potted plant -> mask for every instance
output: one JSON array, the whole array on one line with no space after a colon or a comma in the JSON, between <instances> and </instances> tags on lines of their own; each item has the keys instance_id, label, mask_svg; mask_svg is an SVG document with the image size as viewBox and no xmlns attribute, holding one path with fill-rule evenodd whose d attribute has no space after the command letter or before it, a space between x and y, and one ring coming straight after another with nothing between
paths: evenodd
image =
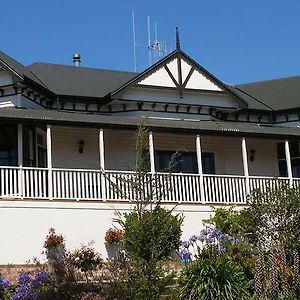
<instances>
[{"instance_id":1,"label":"potted plant","mask_svg":"<svg viewBox=\"0 0 300 300\"><path fill-rule=\"evenodd\" d=\"M66 256L65 243L64 237L60 234L56 233L54 228L50 228L45 240L44 245L46 256L50 263L59 262L60 262L64 261Z\"/></svg>"},{"instance_id":2,"label":"potted plant","mask_svg":"<svg viewBox=\"0 0 300 300\"><path fill-rule=\"evenodd\" d=\"M113 260L115 260L119 258L121 253L120 250L121 243L123 235L123 231L115 228L109 228L106 232L105 239L105 243L108 256L108 259Z\"/></svg>"}]
</instances>

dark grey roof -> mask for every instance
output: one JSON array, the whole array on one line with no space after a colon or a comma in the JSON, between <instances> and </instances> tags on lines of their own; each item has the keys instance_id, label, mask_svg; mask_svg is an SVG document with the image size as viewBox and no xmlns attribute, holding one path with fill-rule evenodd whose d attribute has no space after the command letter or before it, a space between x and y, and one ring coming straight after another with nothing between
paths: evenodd
<instances>
[{"instance_id":1,"label":"dark grey roof","mask_svg":"<svg viewBox=\"0 0 300 300\"><path fill-rule=\"evenodd\" d=\"M236 85L235 87L239 89L245 93L249 94L262 102L266 105L270 107L274 110L280 110L296 108L300 108L300 76L296 76L298 77L293 77L271 80L257 82L245 84Z\"/></svg>"},{"instance_id":2,"label":"dark grey roof","mask_svg":"<svg viewBox=\"0 0 300 300\"><path fill-rule=\"evenodd\" d=\"M28 66L28 69L36 75L44 84L51 91L58 95L62 95L82 97L95 97L100 98L105 96L136 76L136 73L135 73L89 68L52 64L40 63L36 63Z\"/></svg>"},{"instance_id":3,"label":"dark grey roof","mask_svg":"<svg viewBox=\"0 0 300 300\"><path fill-rule=\"evenodd\" d=\"M251 95L235 86L229 85L227 85L228 88L232 90L241 98L248 104L248 109L259 110L267 110L272 111L272 107L271 107L266 104L260 99L256 98L252 95Z\"/></svg>"},{"instance_id":4,"label":"dark grey roof","mask_svg":"<svg viewBox=\"0 0 300 300\"><path fill-rule=\"evenodd\" d=\"M291 128L275 126L252 125L247 123L229 122L201 121L147 118L145 124L155 130L175 131L177 132L181 131L195 133L202 133L237 136L251 136L262 137L287 138L299 138L300 134L300 128L295 127ZM145 118L139 117L118 116L71 113L48 110L34 110L26 109L4 108L0 110L0 119L3 121L11 121L16 122L18 121L31 123L36 122L47 124L56 124L73 126L94 127L115 127L119 129L135 128L145 120Z\"/></svg>"},{"instance_id":5,"label":"dark grey roof","mask_svg":"<svg viewBox=\"0 0 300 300\"><path fill-rule=\"evenodd\" d=\"M13 76L14 79L24 80L25 78L26 77L35 82L43 86L43 83L36 77L32 73L29 69L17 61L6 54L4 52L0 51L0 66L5 67L3 68L8 69Z\"/></svg>"},{"instance_id":6,"label":"dark grey roof","mask_svg":"<svg viewBox=\"0 0 300 300\"><path fill-rule=\"evenodd\" d=\"M100 69L41 63L36 63L27 67L0 51L0 66L8 70L13 76L14 81L29 81L42 87L48 89L50 93L62 96L102 98L109 94L116 93L122 89L135 82L141 76L150 71L158 65L178 54L182 55L188 59L220 85L221 85L237 99L240 99L242 103L247 103L245 109L264 110L283 110L287 109L300 108L300 76L287 78L235 85L226 85L221 82L196 62L194 61L182 51L176 50L150 68L139 74L130 72L106 70Z\"/></svg>"}]
</instances>

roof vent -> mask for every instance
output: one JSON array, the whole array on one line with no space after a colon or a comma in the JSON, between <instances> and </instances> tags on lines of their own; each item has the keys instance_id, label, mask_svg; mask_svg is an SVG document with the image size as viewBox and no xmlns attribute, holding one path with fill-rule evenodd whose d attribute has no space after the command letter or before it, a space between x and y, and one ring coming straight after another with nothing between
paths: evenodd
<instances>
[{"instance_id":1,"label":"roof vent","mask_svg":"<svg viewBox=\"0 0 300 300\"><path fill-rule=\"evenodd\" d=\"M81 59L81 57L79 53L75 53L74 55L73 53L73 62L74 66L79 67L80 67Z\"/></svg>"}]
</instances>

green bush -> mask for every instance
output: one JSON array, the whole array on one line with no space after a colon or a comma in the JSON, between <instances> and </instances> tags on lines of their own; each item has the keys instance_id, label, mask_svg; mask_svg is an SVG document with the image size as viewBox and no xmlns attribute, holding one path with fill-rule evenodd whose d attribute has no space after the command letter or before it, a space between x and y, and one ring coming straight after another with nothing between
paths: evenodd
<instances>
[{"instance_id":1,"label":"green bush","mask_svg":"<svg viewBox=\"0 0 300 300\"><path fill-rule=\"evenodd\" d=\"M113 275L113 278L111 278L106 291L107 299L130 300L155 300L160 299L161 296L166 294L168 291L166 286L171 283L174 276L172 273L168 273L161 265L154 262L138 261L127 260L120 262L112 262L109 267L110 271Z\"/></svg>"},{"instance_id":2,"label":"green bush","mask_svg":"<svg viewBox=\"0 0 300 300\"><path fill-rule=\"evenodd\" d=\"M239 237L247 238L248 241L254 242L255 238L255 233L257 220L254 218L253 214L249 214L249 210L248 208L240 210L235 210L233 206L228 208L220 208L214 209L214 216L209 219L204 221L205 224L210 224L222 231L223 233L227 234L232 237L238 238Z\"/></svg>"},{"instance_id":3,"label":"green bush","mask_svg":"<svg viewBox=\"0 0 300 300\"><path fill-rule=\"evenodd\" d=\"M249 285L248 281L244 278L243 271L236 265L230 261L217 257L207 255L186 266L183 270L178 280L178 291L179 299L208 300L249 300L250 296L248 291Z\"/></svg>"},{"instance_id":4,"label":"green bush","mask_svg":"<svg viewBox=\"0 0 300 300\"><path fill-rule=\"evenodd\" d=\"M123 245L128 257L135 259L142 259L148 261L157 261L166 259L170 256L171 252L178 249L180 242L181 232L181 226L183 221L182 217L178 215L175 216L170 213L172 212L158 206L157 206L152 210L145 210L140 214L136 211L126 214L125 215L123 238Z\"/></svg>"}]
</instances>

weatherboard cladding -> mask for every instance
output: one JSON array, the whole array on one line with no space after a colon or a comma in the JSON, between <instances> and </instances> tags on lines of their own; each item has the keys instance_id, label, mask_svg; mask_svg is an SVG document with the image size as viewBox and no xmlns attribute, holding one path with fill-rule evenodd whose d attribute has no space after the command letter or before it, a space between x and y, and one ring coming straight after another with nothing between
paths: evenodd
<instances>
[{"instance_id":1,"label":"weatherboard cladding","mask_svg":"<svg viewBox=\"0 0 300 300\"><path fill-rule=\"evenodd\" d=\"M130 117L107 115L82 114L78 113L69 113L50 110L38 110L24 109L4 108L0 110L0 119L3 121L13 120L14 122L19 120L24 122L28 121L31 123L34 121L39 123L50 124L54 124L74 126L113 127L121 129L135 128L142 123L144 123L154 130L169 131L174 130L194 133L195 132L206 132L212 134L218 134L236 136L243 135L269 137L298 138L300 135L300 128L295 127L291 128L275 126L261 126L244 123L234 122L225 122L186 120L163 119L136 117Z\"/></svg>"}]
</instances>

